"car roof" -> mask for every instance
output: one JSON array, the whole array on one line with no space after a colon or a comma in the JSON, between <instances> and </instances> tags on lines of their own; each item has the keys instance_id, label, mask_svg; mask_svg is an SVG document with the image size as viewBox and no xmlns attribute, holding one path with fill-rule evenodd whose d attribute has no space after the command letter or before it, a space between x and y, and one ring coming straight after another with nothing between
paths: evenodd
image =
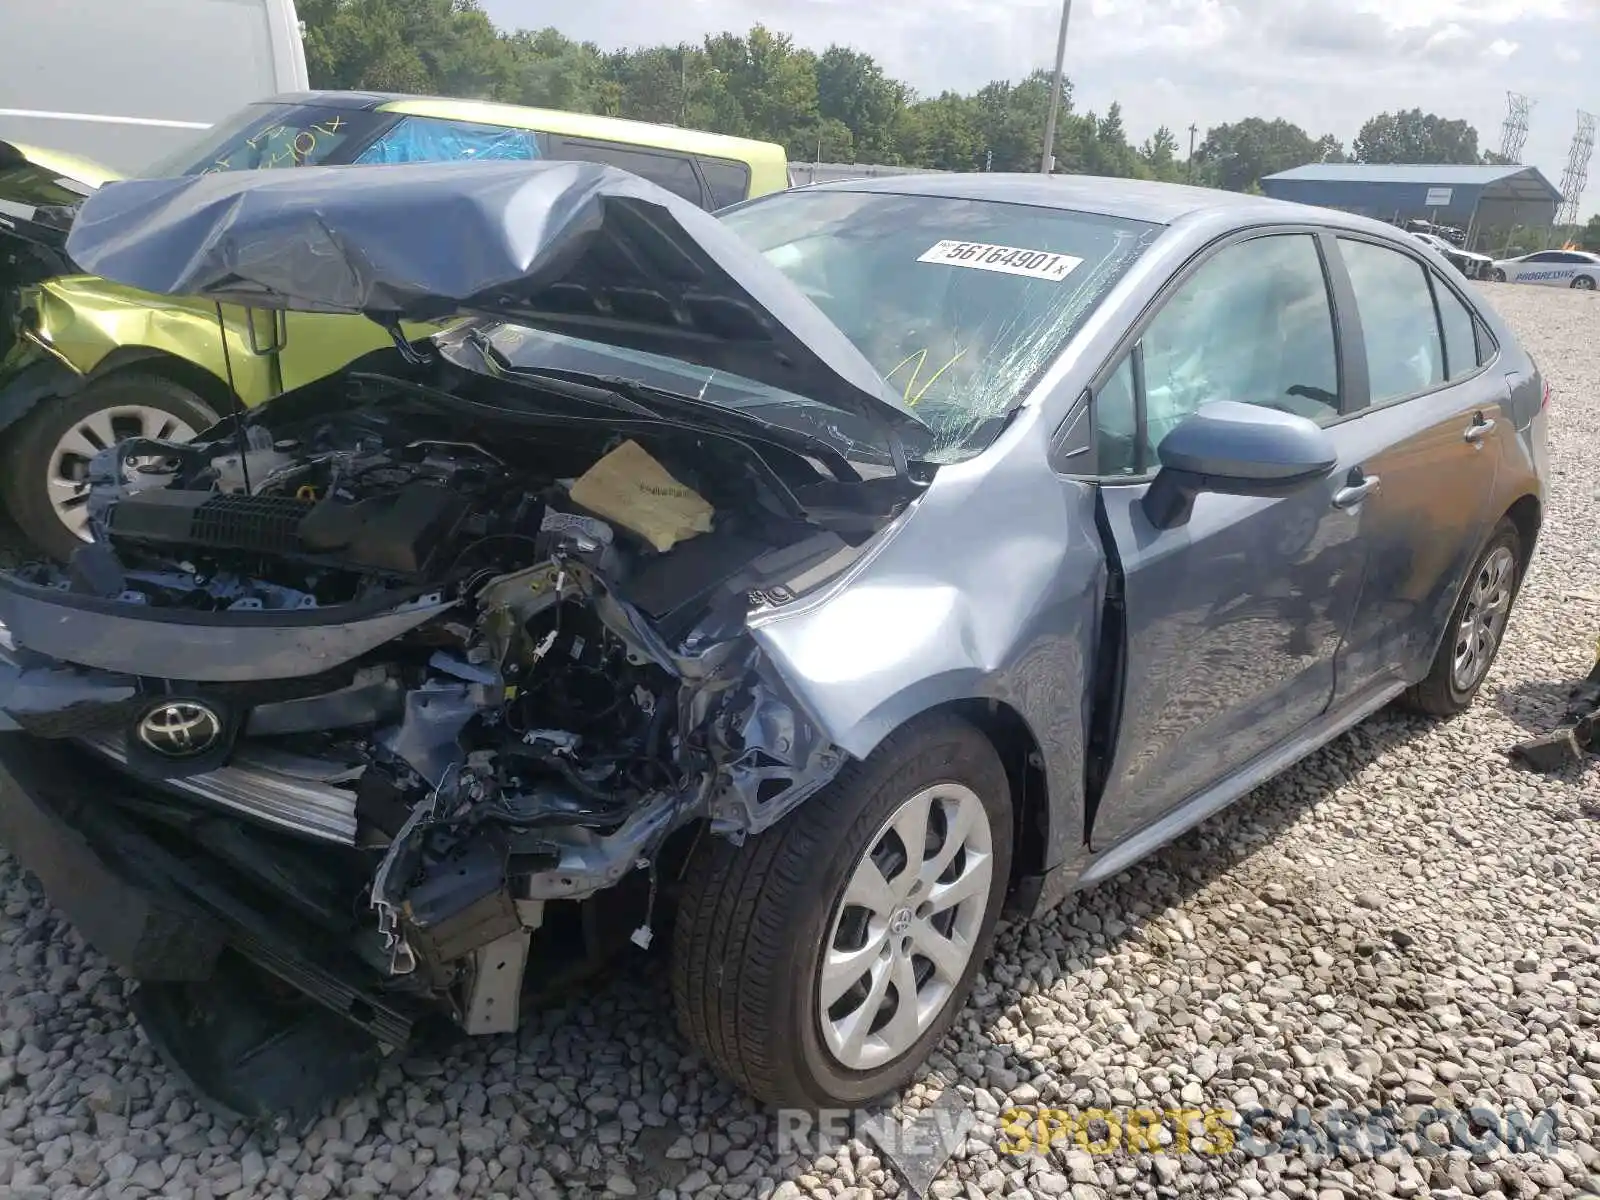
<instances>
[{"instance_id":1,"label":"car roof","mask_svg":"<svg viewBox=\"0 0 1600 1200\"><path fill-rule=\"evenodd\" d=\"M304 104L359 111L378 111L532 129L563 136L588 137L681 152L748 161L775 158L787 163L787 151L779 144L668 125L517 105L434 96L360 91L316 91L275 95L261 104Z\"/></svg>"},{"instance_id":2,"label":"car roof","mask_svg":"<svg viewBox=\"0 0 1600 1200\"><path fill-rule=\"evenodd\" d=\"M1006 202L1124 217L1164 225L1198 214L1236 215L1243 223L1255 219L1369 226L1372 222L1329 210L1259 196L1178 184L1110 177L1008 173L936 173L842 180L807 186L805 190L870 192Z\"/></svg>"}]
</instances>

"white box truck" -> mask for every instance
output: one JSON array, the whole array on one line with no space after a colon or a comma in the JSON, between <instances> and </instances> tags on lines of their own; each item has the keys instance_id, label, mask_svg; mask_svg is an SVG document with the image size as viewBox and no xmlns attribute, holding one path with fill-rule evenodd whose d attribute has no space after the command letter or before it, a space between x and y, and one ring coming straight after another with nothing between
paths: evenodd
<instances>
[{"instance_id":1,"label":"white box truck","mask_svg":"<svg viewBox=\"0 0 1600 1200\"><path fill-rule=\"evenodd\" d=\"M78 156L120 174L135 172L199 136L203 130L248 103L275 94L309 89L300 25L291 0L0 0L0 139Z\"/></svg>"}]
</instances>

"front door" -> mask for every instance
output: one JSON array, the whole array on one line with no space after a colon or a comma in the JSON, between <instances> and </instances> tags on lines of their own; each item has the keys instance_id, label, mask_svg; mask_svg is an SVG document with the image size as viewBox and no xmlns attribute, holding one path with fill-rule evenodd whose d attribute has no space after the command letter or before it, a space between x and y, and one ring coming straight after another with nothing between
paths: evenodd
<instances>
[{"instance_id":1,"label":"front door","mask_svg":"<svg viewBox=\"0 0 1600 1200\"><path fill-rule=\"evenodd\" d=\"M1104 510L1124 578L1127 657L1121 726L1092 824L1092 845L1101 851L1297 732L1324 712L1334 692L1334 661L1359 593L1363 563L1359 491L1351 492L1346 461L1328 477L1285 497L1264 499L1202 493L1187 520L1168 530L1153 527L1142 506L1165 433L1205 403L1226 398L1291 410L1333 428L1341 417L1341 370L1323 248L1314 233L1256 235L1218 250L1171 293L1126 360L1098 391L1095 403L1101 474L1131 477L1101 487Z\"/></svg>"},{"instance_id":2,"label":"front door","mask_svg":"<svg viewBox=\"0 0 1600 1200\"><path fill-rule=\"evenodd\" d=\"M1496 475L1515 434L1507 377L1492 368L1493 347L1465 302L1438 272L1407 252L1344 234L1336 239L1338 264L1347 274L1354 311L1346 323L1364 347L1368 401L1339 431L1374 485L1363 506L1362 536L1370 558L1359 606L1338 661L1338 703L1356 699L1373 690L1416 680L1427 672L1466 575L1498 514L1493 511Z\"/></svg>"}]
</instances>

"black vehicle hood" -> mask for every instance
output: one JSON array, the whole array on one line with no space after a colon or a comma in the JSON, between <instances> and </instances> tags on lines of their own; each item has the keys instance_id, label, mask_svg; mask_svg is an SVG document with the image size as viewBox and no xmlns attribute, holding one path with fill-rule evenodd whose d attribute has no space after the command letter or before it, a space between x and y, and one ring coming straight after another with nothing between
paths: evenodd
<instances>
[{"instance_id":1,"label":"black vehicle hood","mask_svg":"<svg viewBox=\"0 0 1600 1200\"><path fill-rule=\"evenodd\" d=\"M301 168L108 183L83 204L72 227L66 252L86 271L150 292L293 310L362 313L386 323L480 315L728 372L901 428L925 428L844 334L778 271L710 214L637 177L602 164L552 161Z\"/></svg>"},{"instance_id":2,"label":"black vehicle hood","mask_svg":"<svg viewBox=\"0 0 1600 1200\"><path fill-rule=\"evenodd\" d=\"M99 184L86 169L82 174L61 169L53 154L49 163L37 158L31 148L0 140L0 235L9 234L57 251L63 247L77 207Z\"/></svg>"}]
</instances>

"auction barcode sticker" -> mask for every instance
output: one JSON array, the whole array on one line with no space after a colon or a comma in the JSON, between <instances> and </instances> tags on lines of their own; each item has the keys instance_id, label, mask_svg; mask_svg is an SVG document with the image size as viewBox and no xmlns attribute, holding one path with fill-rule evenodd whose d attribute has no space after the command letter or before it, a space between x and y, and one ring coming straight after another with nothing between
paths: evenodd
<instances>
[{"instance_id":1,"label":"auction barcode sticker","mask_svg":"<svg viewBox=\"0 0 1600 1200\"><path fill-rule=\"evenodd\" d=\"M1024 248L951 240L939 242L918 258L920 262L973 268L1059 282L1065 279L1084 260L1073 256Z\"/></svg>"}]
</instances>

